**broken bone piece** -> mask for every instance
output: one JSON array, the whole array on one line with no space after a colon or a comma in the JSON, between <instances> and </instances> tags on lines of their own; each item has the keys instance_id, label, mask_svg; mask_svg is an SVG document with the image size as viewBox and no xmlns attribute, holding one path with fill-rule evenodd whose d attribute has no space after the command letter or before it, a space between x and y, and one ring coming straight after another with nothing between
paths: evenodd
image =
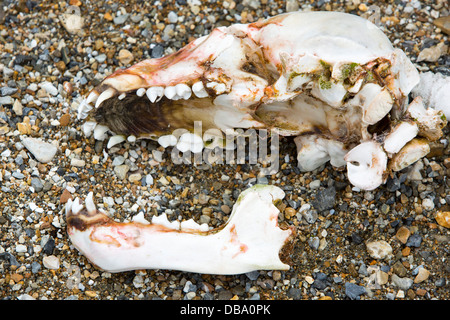
<instances>
[{"instance_id":1,"label":"broken bone piece","mask_svg":"<svg viewBox=\"0 0 450 320\"><path fill-rule=\"evenodd\" d=\"M167 269L210 274L238 274L258 270L288 270L290 266L280 260L280 252L292 239L294 228L283 230L279 228L277 220L279 211L273 203L284 198L284 193L279 187L268 185L257 185L244 191L238 199L226 224L220 228L206 231L204 227L199 231L191 220L187 225L187 229L179 228L179 222L174 229L165 216L152 219L152 223L131 222L125 223L116 222L94 207L92 192L86 199L86 206L81 205L79 198L67 201L66 208L67 231L72 244L96 266L108 272L117 272L141 269Z\"/></svg>"},{"instance_id":2,"label":"broken bone piece","mask_svg":"<svg viewBox=\"0 0 450 320\"><path fill-rule=\"evenodd\" d=\"M347 163L347 171L350 182L357 187L364 190L373 190L383 183L385 179L385 173L387 165L387 156L380 144L374 141L368 141L358 145L347 153L344 158Z\"/></svg>"}]
</instances>

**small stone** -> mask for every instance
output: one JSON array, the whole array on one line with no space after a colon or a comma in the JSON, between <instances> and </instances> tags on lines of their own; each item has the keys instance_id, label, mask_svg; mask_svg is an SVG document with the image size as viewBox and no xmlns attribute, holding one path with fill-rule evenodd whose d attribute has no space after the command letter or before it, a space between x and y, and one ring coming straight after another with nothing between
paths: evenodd
<instances>
[{"instance_id":1,"label":"small stone","mask_svg":"<svg viewBox=\"0 0 450 320\"><path fill-rule=\"evenodd\" d=\"M450 17L448 14L447 16L441 17L437 19L434 20L433 23L435 25L448 35L450 35Z\"/></svg>"},{"instance_id":2,"label":"small stone","mask_svg":"<svg viewBox=\"0 0 450 320\"><path fill-rule=\"evenodd\" d=\"M124 65L128 65L133 61L134 57L132 53L128 50L124 49L121 49L119 52L118 57L119 61Z\"/></svg>"},{"instance_id":3,"label":"small stone","mask_svg":"<svg viewBox=\"0 0 450 320\"><path fill-rule=\"evenodd\" d=\"M57 151L57 147L50 143L45 142L40 139L27 137L22 140L22 144L28 149L39 162L43 163L47 163L51 161L54 157Z\"/></svg>"},{"instance_id":4,"label":"small stone","mask_svg":"<svg viewBox=\"0 0 450 320\"><path fill-rule=\"evenodd\" d=\"M143 176L139 173L134 173L129 175L128 180L133 183L136 182L141 181L142 177Z\"/></svg>"},{"instance_id":5,"label":"small stone","mask_svg":"<svg viewBox=\"0 0 450 320\"><path fill-rule=\"evenodd\" d=\"M40 179L40 178L35 177L31 179L31 185L34 189L37 193L38 192L42 191L44 186L43 185L41 180Z\"/></svg>"},{"instance_id":6,"label":"small stone","mask_svg":"<svg viewBox=\"0 0 450 320\"><path fill-rule=\"evenodd\" d=\"M415 233L416 234L411 235L408 240L406 244L406 246L411 247L420 247L422 241L422 237L419 234Z\"/></svg>"},{"instance_id":7,"label":"small stone","mask_svg":"<svg viewBox=\"0 0 450 320\"><path fill-rule=\"evenodd\" d=\"M130 169L128 165L124 164L123 165L119 165L114 168L114 172L115 172L118 179L123 180L125 179L127 174L129 170Z\"/></svg>"},{"instance_id":8,"label":"small stone","mask_svg":"<svg viewBox=\"0 0 450 320\"><path fill-rule=\"evenodd\" d=\"M450 228L450 211L438 211L435 218L438 224L446 228Z\"/></svg>"},{"instance_id":9,"label":"small stone","mask_svg":"<svg viewBox=\"0 0 450 320\"><path fill-rule=\"evenodd\" d=\"M346 296L350 298L352 300L357 300L360 298L359 296L366 293L366 289L362 286L356 285L357 284L347 282L346 284L345 282L345 292Z\"/></svg>"},{"instance_id":10,"label":"small stone","mask_svg":"<svg viewBox=\"0 0 450 320\"><path fill-rule=\"evenodd\" d=\"M94 291L89 290L85 291L85 294L89 297L93 298L97 296L97 293Z\"/></svg>"},{"instance_id":11,"label":"small stone","mask_svg":"<svg viewBox=\"0 0 450 320\"><path fill-rule=\"evenodd\" d=\"M175 12L171 11L170 13L169 11L168 18L168 19L170 23L177 23L178 19L178 15Z\"/></svg>"},{"instance_id":12,"label":"small stone","mask_svg":"<svg viewBox=\"0 0 450 320\"><path fill-rule=\"evenodd\" d=\"M398 287L403 290L405 290L405 291L409 289L413 283L413 280L405 277L404 278L400 277L395 274L393 274L391 278L393 283Z\"/></svg>"},{"instance_id":13,"label":"small stone","mask_svg":"<svg viewBox=\"0 0 450 320\"><path fill-rule=\"evenodd\" d=\"M96 61L97 59L97 62L101 63L105 62L107 58L106 54L100 54L96 56L95 59Z\"/></svg>"},{"instance_id":14,"label":"small stone","mask_svg":"<svg viewBox=\"0 0 450 320\"><path fill-rule=\"evenodd\" d=\"M403 226L399 228L396 234L396 237L401 243L406 244L407 241L411 233L407 227Z\"/></svg>"},{"instance_id":15,"label":"small stone","mask_svg":"<svg viewBox=\"0 0 450 320\"><path fill-rule=\"evenodd\" d=\"M10 96L3 96L5 97L0 97L0 105L13 105L14 101L14 99Z\"/></svg>"},{"instance_id":16,"label":"small stone","mask_svg":"<svg viewBox=\"0 0 450 320\"><path fill-rule=\"evenodd\" d=\"M435 206L433 200L432 200L429 198L425 198L424 200L423 198L422 205L423 209L428 210L426 211L430 211L433 210Z\"/></svg>"},{"instance_id":17,"label":"small stone","mask_svg":"<svg viewBox=\"0 0 450 320\"><path fill-rule=\"evenodd\" d=\"M287 0L286 3L286 12L291 12L300 10L299 9L299 5L297 0Z\"/></svg>"},{"instance_id":18,"label":"small stone","mask_svg":"<svg viewBox=\"0 0 450 320\"><path fill-rule=\"evenodd\" d=\"M318 192L317 193L316 198L313 202L314 207L320 212L331 209L334 207L336 195L336 191L335 187L332 186Z\"/></svg>"},{"instance_id":19,"label":"small stone","mask_svg":"<svg viewBox=\"0 0 450 320\"><path fill-rule=\"evenodd\" d=\"M446 53L448 49L448 45L447 45L443 42L441 42L435 46L428 48L423 49L419 54L417 58L417 62L425 61L430 62L436 62L442 55Z\"/></svg>"},{"instance_id":20,"label":"small stone","mask_svg":"<svg viewBox=\"0 0 450 320\"><path fill-rule=\"evenodd\" d=\"M73 158L72 160L71 158L71 166L80 167L84 167L85 165L85 160Z\"/></svg>"},{"instance_id":21,"label":"small stone","mask_svg":"<svg viewBox=\"0 0 450 320\"><path fill-rule=\"evenodd\" d=\"M59 122L61 126L65 126L69 125L70 121L70 114L67 113L67 114L62 115L59 120Z\"/></svg>"},{"instance_id":22,"label":"small stone","mask_svg":"<svg viewBox=\"0 0 450 320\"><path fill-rule=\"evenodd\" d=\"M114 17L113 22L114 20L114 24L119 25L125 23L129 16L129 14L122 14L122 15Z\"/></svg>"},{"instance_id":23,"label":"small stone","mask_svg":"<svg viewBox=\"0 0 450 320\"><path fill-rule=\"evenodd\" d=\"M12 108L16 115L20 116L23 115L23 107L19 100L17 98L14 102L13 107L14 108Z\"/></svg>"},{"instance_id":24,"label":"small stone","mask_svg":"<svg viewBox=\"0 0 450 320\"><path fill-rule=\"evenodd\" d=\"M108 21L113 21L113 18L111 14L112 13L106 12L103 17Z\"/></svg>"},{"instance_id":25,"label":"small stone","mask_svg":"<svg viewBox=\"0 0 450 320\"><path fill-rule=\"evenodd\" d=\"M419 283L424 281L427 280L430 274L430 271L429 271L424 268L420 268L417 275L414 280L414 283Z\"/></svg>"},{"instance_id":26,"label":"small stone","mask_svg":"<svg viewBox=\"0 0 450 320\"><path fill-rule=\"evenodd\" d=\"M49 94L54 96L58 95L58 90L52 83L48 82L44 82L40 85L42 89L43 89Z\"/></svg>"},{"instance_id":27,"label":"small stone","mask_svg":"<svg viewBox=\"0 0 450 320\"><path fill-rule=\"evenodd\" d=\"M386 241L382 240L378 241L367 242L366 245L367 250L370 256L375 259L383 259L391 255L392 253L392 248Z\"/></svg>"},{"instance_id":28,"label":"small stone","mask_svg":"<svg viewBox=\"0 0 450 320\"><path fill-rule=\"evenodd\" d=\"M49 255L51 256L45 256L43 259L43 265L48 269L55 269L53 270L59 269L60 265L60 261L59 258L53 255Z\"/></svg>"}]
</instances>

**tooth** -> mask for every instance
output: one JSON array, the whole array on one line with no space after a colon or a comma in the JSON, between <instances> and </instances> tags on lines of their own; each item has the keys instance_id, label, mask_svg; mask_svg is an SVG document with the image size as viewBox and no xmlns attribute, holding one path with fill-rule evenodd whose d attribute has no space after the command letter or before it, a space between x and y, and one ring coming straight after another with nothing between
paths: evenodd
<instances>
[{"instance_id":1,"label":"tooth","mask_svg":"<svg viewBox=\"0 0 450 320\"><path fill-rule=\"evenodd\" d=\"M153 103L159 98L161 98L164 94L164 88L162 87L152 87L148 89L147 89L146 93L149 100Z\"/></svg>"},{"instance_id":2,"label":"tooth","mask_svg":"<svg viewBox=\"0 0 450 320\"><path fill-rule=\"evenodd\" d=\"M80 201L78 197L73 201L71 208L73 214L77 214L82 210L83 206L83 205L79 203L81 202Z\"/></svg>"},{"instance_id":3,"label":"tooth","mask_svg":"<svg viewBox=\"0 0 450 320\"><path fill-rule=\"evenodd\" d=\"M119 100L123 100L126 96L126 93L123 93L119 95L118 98Z\"/></svg>"},{"instance_id":4,"label":"tooth","mask_svg":"<svg viewBox=\"0 0 450 320\"><path fill-rule=\"evenodd\" d=\"M186 100L190 98L192 93L191 89L188 85L180 83L175 86L176 91L177 95L181 97Z\"/></svg>"},{"instance_id":5,"label":"tooth","mask_svg":"<svg viewBox=\"0 0 450 320\"><path fill-rule=\"evenodd\" d=\"M88 137L90 136L92 132L95 128L97 124L95 121L86 121L82 126L83 133L84 133L86 137Z\"/></svg>"},{"instance_id":6,"label":"tooth","mask_svg":"<svg viewBox=\"0 0 450 320\"><path fill-rule=\"evenodd\" d=\"M95 92L91 92L88 96L86 100L87 105L88 104L92 102L95 102L97 99L99 95Z\"/></svg>"},{"instance_id":7,"label":"tooth","mask_svg":"<svg viewBox=\"0 0 450 320\"><path fill-rule=\"evenodd\" d=\"M105 140L107 137L106 133L109 129L107 126L103 125L97 125L94 130L94 138L97 140Z\"/></svg>"},{"instance_id":8,"label":"tooth","mask_svg":"<svg viewBox=\"0 0 450 320\"><path fill-rule=\"evenodd\" d=\"M208 94L204 87L202 82L200 80L192 85L192 90L197 97L199 98L203 98L208 97Z\"/></svg>"},{"instance_id":9,"label":"tooth","mask_svg":"<svg viewBox=\"0 0 450 320\"><path fill-rule=\"evenodd\" d=\"M203 149L203 139L197 135L190 133L186 133L182 134L176 146L179 151L184 152L189 150L193 152L194 153L198 153L202 151Z\"/></svg>"},{"instance_id":10,"label":"tooth","mask_svg":"<svg viewBox=\"0 0 450 320\"><path fill-rule=\"evenodd\" d=\"M173 99L176 95L176 90L174 86L169 86L164 89L164 95L169 99Z\"/></svg>"},{"instance_id":11,"label":"tooth","mask_svg":"<svg viewBox=\"0 0 450 320\"><path fill-rule=\"evenodd\" d=\"M151 222L153 224L157 224L162 225L170 229L180 230L180 222L177 220L175 220L171 222L167 219L167 217L166 213L164 213L158 216L153 216Z\"/></svg>"},{"instance_id":12,"label":"tooth","mask_svg":"<svg viewBox=\"0 0 450 320\"><path fill-rule=\"evenodd\" d=\"M225 92L226 91L226 87L225 84L221 83L213 82L209 82L211 83L207 83L207 87L209 88L213 88L216 92L217 94L221 94Z\"/></svg>"},{"instance_id":13,"label":"tooth","mask_svg":"<svg viewBox=\"0 0 450 320\"><path fill-rule=\"evenodd\" d=\"M109 149L114 146L124 141L125 139L126 138L122 135L115 135L111 137L108 142L107 147Z\"/></svg>"},{"instance_id":14,"label":"tooth","mask_svg":"<svg viewBox=\"0 0 450 320\"><path fill-rule=\"evenodd\" d=\"M101 93L96 102L95 107L96 108L98 108L102 102L112 97L116 92L116 90L112 88L108 88L108 89Z\"/></svg>"},{"instance_id":15,"label":"tooth","mask_svg":"<svg viewBox=\"0 0 450 320\"><path fill-rule=\"evenodd\" d=\"M93 200L93 192L89 192L88 196L86 197L85 204L86 208L88 212L88 213L93 214L96 212L96 208L95 204Z\"/></svg>"},{"instance_id":16,"label":"tooth","mask_svg":"<svg viewBox=\"0 0 450 320\"><path fill-rule=\"evenodd\" d=\"M158 138L158 142L163 148L167 148L169 146L175 146L177 143L177 138L173 135L165 135Z\"/></svg>"},{"instance_id":17,"label":"tooth","mask_svg":"<svg viewBox=\"0 0 450 320\"><path fill-rule=\"evenodd\" d=\"M73 202L71 198L69 198L66 203L65 209L66 215L72 210L72 206Z\"/></svg>"},{"instance_id":18,"label":"tooth","mask_svg":"<svg viewBox=\"0 0 450 320\"><path fill-rule=\"evenodd\" d=\"M136 91L137 96L141 97L146 93L146 89L145 88L141 88Z\"/></svg>"},{"instance_id":19,"label":"tooth","mask_svg":"<svg viewBox=\"0 0 450 320\"><path fill-rule=\"evenodd\" d=\"M87 117L87 113L91 110L92 110L92 106L87 104L86 101L87 100L83 100L78 107L78 113L77 118L79 119L83 119Z\"/></svg>"}]
</instances>

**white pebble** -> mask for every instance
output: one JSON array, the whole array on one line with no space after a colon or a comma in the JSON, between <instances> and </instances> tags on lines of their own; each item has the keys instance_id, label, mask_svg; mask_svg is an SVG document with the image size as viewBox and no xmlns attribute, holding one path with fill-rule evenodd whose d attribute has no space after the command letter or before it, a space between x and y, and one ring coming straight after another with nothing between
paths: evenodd
<instances>
[{"instance_id":1,"label":"white pebble","mask_svg":"<svg viewBox=\"0 0 450 320\"><path fill-rule=\"evenodd\" d=\"M43 258L43 265L48 269L59 269L60 265L60 261L59 258L53 255L51 255Z\"/></svg>"}]
</instances>

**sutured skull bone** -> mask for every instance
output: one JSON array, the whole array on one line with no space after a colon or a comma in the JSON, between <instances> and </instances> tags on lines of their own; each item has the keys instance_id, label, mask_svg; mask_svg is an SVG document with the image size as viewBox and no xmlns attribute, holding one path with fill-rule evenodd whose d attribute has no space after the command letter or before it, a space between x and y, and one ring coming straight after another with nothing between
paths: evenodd
<instances>
[{"instance_id":1,"label":"sutured skull bone","mask_svg":"<svg viewBox=\"0 0 450 320\"><path fill-rule=\"evenodd\" d=\"M103 140L108 134L157 139L171 134L176 129L193 130L194 122L201 121L204 129L217 128L221 130L240 128L270 129L282 135L293 136L298 149L298 165L301 170L307 171L316 169L328 161L335 167L347 166L348 177L351 183L360 189L371 190L385 182L389 172L401 170L429 153L428 143L439 138L447 121L441 111L426 108L418 96L409 106L408 95L420 80L418 72L402 50L394 48L382 31L369 21L354 15L336 12L292 12L250 24L238 24L215 29L208 35L195 40L177 52L161 58L145 60L128 68L117 70L91 91L79 106L78 117L86 120L82 130L88 135L93 132L96 139ZM112 144L125 140L116 137Z\"/></svg>"}]
</instances>

